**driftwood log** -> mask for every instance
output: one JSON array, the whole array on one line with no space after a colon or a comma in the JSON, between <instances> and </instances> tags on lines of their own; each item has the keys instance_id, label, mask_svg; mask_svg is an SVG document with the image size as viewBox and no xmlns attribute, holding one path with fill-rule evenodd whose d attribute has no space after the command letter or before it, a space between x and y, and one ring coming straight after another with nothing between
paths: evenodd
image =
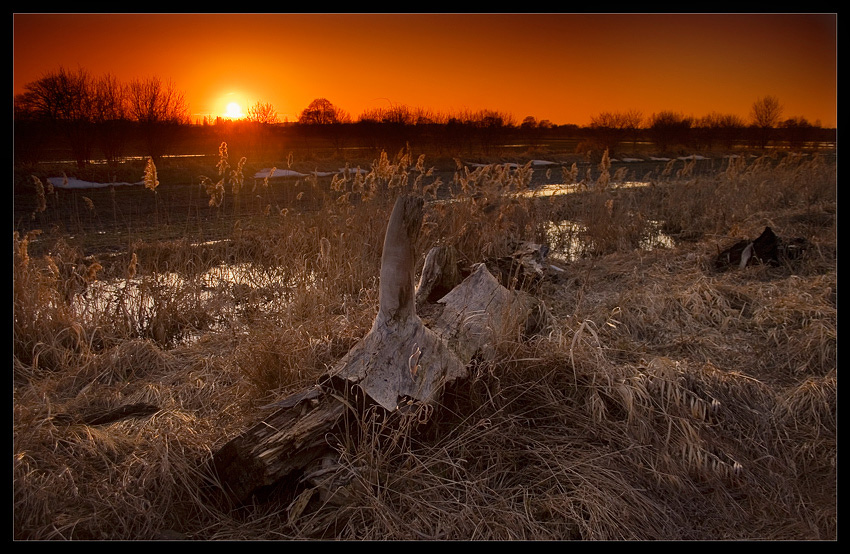
<instances>
[{"instance_id":1,"label":"driftwood log","mask_svg":"<svg viewBox=\"0 0 850 554\"><path fill-rule=\"evenodd\" d=\"M505 288L481 262L462 281L450 248L441 247L430 250L417 287L414 278L416 261L414 246L422 223L423 199L404 195L396 200L386 231L379 284L379 310L370 331L313 387L273 403L274 412L230 441L213 454L212 465L220 484L235 502L245 502L260 491L285 480L301 478L308 467L333 456L341 434L350 432L349 426L366 407L377 407L390 415L415 406L438 405L446 385L468 377L468 367L473 358L492 356L499 341L537 332L550 323L546 306L524 291ZM450 291L428 307L428 327L416 312L441 290Z\"/></svg>"}]
</instances>

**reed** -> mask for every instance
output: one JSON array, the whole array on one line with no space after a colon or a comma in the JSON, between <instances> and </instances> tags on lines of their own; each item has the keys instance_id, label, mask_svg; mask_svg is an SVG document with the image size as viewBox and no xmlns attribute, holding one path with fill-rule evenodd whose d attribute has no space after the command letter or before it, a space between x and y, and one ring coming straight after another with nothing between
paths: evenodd
<instances>
[{"instance_id":1,"label":"reed","mask_svg":"<svg viewBox=\"0 0 850 554\"><path fill-rule=\"evenodd\" d=\"M834 539L837 535L837 255L835 165L822 157L772 156L732 158L709 174L679 159L650 173L648 186L632 188L607 156L587 171L572 161L544 176L531 163L435 164L409 147L351 163L327 176L249 181L257 169L243 157L232 167L224 141L211 178L193 178L191 204L176 203L167 165L138 164L162 218L156 236L130 226L121 252L88 256L78 240L51 228L13 235L13 498L15 538L25 540L192 539L563 540ZM228 506L215 495L215 477L200 471L214 450L263 415L261 407L316 380L366 334L376 314L383 233L396 194L425 195L425 219L416 248L420 263L431 246L451 245L464 265L510 254L518 242L581 241L585 248L569 259L554 248L550 260L565 269L561 277L543 282L536 290L557 320L550 334L529 340L503 336L492 360L473 363L470 380L432 411L413 412L394 429L368 411L338 448L338 462L316 478L243 507ZM798 261L717 273L710 262L725 243L757 234L767 224L785 236L806 238L812 246ZM67 206L38 179L27 174L33 193L22 220L59 223ZM88 193L95 232L122 217L116 190ZM156 414L99 425L86 422L86 415L132 403L156 405ZM662 249L643 247L658 221L671 234L696 237ZM536 185L551 178L576 187L572 194L545 197ZM290 156L274 165L303 168L315 162Z\"/></svg>"}]
</instances>

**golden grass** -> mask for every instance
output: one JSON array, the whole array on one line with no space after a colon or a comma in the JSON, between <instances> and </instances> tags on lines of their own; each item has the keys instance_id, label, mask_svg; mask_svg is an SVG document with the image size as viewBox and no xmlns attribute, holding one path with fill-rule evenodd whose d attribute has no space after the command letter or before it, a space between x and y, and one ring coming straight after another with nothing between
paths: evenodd
<instances>
[{"instance_id":1,"label":"golden grass","mask_svg":"<svg viewBox=\"0 0 850 554\"><path fill-rule=\"evenodd\" d=\"M266 211L278 182L247 183L244 160L231 170L222 145L216 201L202 206L215 218L261 194L254 213L232 218L226 240L198 245L188 239L135 242L117 256L85 256L66 241L56 241L45 256L31 257L30 242L47 238L38 232L13 236L13 507L16 540L189 538L211 540L287 539L630 540L770 539L831 540L837 537L837 263L835 166L822 159L791 156L738 159L709 177L678 161L649 176L654 185L636 190L619 187L624 173L608 174L603 186L590 176L582 192L553 198L530 194L533 168L496 163L473 169L463 164L439 173L406 149L393 157L383 154L364 170L348 169L330 180L308 179L293 187L292 203ZM402 191L416 191L429 199L417 253L439 244L454 245L465 265L509 253L517 240L546 241L549 220L577 220L591 256L554 260L566 270L561 278L544 282L537 291L557 320L550 334L525 342L506 336L494 361L473 365L471 380L448 393L439 411L410 413L406 426L388 429L366 412L355 437L339 446L339 461L295 489L277 489L261 502L235 508L217 496L215 481L201 469L218 447L262 417L264 404L310 384L367 332L376 313L380 250L392 197ZM766 224L782 236L806 238L813 246L802 259L782 265L715 273L712 256L739 237L755 237ZM653 220L702 238L669 248L641 249ZM157 406L157 413L98 425L84 424L86 414L138 403ZM574 164L561 174L575 183L580 173ZM322 210L299 208L309 196ZM409 432L428 422L423 435Z\"/></svg>"}]
</instances>

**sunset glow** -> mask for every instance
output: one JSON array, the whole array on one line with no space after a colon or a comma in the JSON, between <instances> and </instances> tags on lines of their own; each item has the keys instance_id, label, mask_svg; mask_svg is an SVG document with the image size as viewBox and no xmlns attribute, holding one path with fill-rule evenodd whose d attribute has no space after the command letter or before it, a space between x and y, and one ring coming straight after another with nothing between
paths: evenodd
<instances>
[{"instance_id":1,"label":"sunset glow","mask_svg":"<svg viewBox=\"0 0 850 554\"><path fill-rule=\"evenodd\" d=\"M246 117L242 110L239 104L235 102L232 102L227 105L226 111L223 116L227 118L234 119L240 119Z\"/></svg>"},{"instance_id":2,"label":"sunset glow","mask_svg":"<svg viewBox=\"0 0 850 554\"><path fill-rule=\"evenodd\" d=\"M519 123L526 115L557 124L587 125L598 112L638 110L646 115L668 110L698 117L714 112L735 114L747 119L754 100L769 94L782 101L785 117L801 116L830 128L837 124L837 14L237 14L14 14L13 94L23 92L25 85L58 68L82 68L95 75L110 73L123 81L158 75L184 92L193 117L241 117L226 107L236 101L243 113L257 102L272 103L282 120L294 121L311 100L325 98L355 118L365 111L399 104L445 114L486 109L511 114ZM231 90L241 90L239 98L221 98ZM216 44L214 37L227 36L227 41ZM135 34L145 40L126 40Z\"/></svg>"},{"instance_id":3,"label":"sunset glow","mask_svg":"<svg viewBox=\"0 0 850 554\"><path fill-rule=\"evenodd\" d=\"M837 268L838 242L837 13L13 13L13 87L10 180L12 239L12 425L13 540L20 541L357 541L570 541L837 541Z\"/></svg>"}]
</instances>

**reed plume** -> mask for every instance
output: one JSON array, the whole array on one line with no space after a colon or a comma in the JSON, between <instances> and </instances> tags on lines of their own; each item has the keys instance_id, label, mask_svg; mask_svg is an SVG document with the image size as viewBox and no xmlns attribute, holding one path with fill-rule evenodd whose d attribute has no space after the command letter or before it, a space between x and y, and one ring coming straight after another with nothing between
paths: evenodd
<instances>
[{"instance_id":1,"label":"reed plume","mask_svg":"<svg viewBox=\"0 0 850 554\"><path fill-rule=\"evenodd\" d=\"M160 183L157 176L157 169L152 157L148 157L145 168L143 181L146 188L155 192Z\"/></svg>"},{"instance_id":2,"label":"reed plume","mask_svg":"<svg viewBox=\"0 0 850 554\"><path fill-rule=\"evenodd\" d=\"M32 177L36 190L36 207L31 216L32 219L35 219L37 213L45 212L46 208L46 200L45 189L43 183L37 176L33 175L30 177Z\"/></svg>"}]
</instances>

